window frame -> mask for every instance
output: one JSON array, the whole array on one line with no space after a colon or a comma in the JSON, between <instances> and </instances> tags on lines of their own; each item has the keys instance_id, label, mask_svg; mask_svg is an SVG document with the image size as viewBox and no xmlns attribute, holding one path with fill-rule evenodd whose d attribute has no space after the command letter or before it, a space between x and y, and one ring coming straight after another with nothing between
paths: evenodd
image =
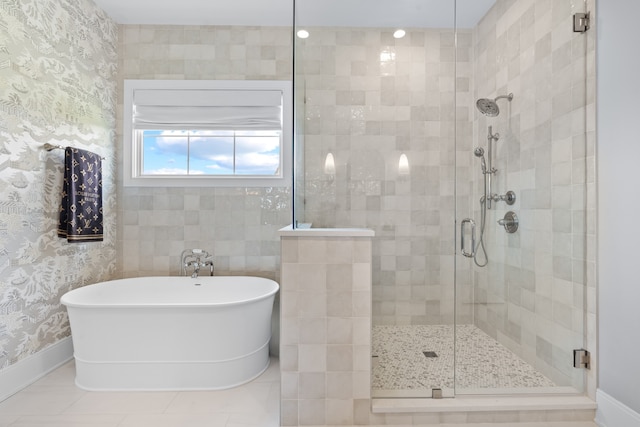
<instances>
[{"instance_id":1,"label":"window frame","mask_svg":"<svg viewBox=\"0 0 640 427\"><path fill-rule=\"evenodd\" d=\"M292 133L292 97L291 82L282 80L136 80L126 79L124 83L123 130L123 183L125 187L282 187L291 186L292 180L292 152L293 148ZM143 145L142 138L137 138L137 133L133 123L133 110L134 94L137 89L172 90L279 90L282 94L282 120L280 158L280 173L274 176L268 175L142 175Z\"/></svg>"}]
</instances>

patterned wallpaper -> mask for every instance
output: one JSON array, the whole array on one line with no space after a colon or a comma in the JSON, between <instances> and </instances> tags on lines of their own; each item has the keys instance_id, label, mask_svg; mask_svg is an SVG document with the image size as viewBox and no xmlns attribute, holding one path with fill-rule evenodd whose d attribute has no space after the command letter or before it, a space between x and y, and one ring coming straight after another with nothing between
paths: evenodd
<instances>
[{"instance_id":1,"label":"patterned wallpaper","mask_svg":"<svg viewBox=\"0 0 640 427\"><path fill-rule=\"evenodd\" d=\"M89 0L0 0L0 370L70 335L65 308L58 303L62 295L71 289L111 278L115 273L116 210L115 183L115 116L117 59L116 54L117 26ZM63 150L44 151L44 142L87 149L103 155L103 187L105 239L101 243L71 243L57 237L56 230L62 184Z\"/></svg>"}]
</instances>

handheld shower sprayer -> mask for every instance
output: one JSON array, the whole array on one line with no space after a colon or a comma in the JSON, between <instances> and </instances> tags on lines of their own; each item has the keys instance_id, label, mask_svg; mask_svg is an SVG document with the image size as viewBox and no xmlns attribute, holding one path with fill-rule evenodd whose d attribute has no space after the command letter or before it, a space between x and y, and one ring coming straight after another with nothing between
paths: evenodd
<instances>
[{"instance_id":1,"label":"handheld shower sprayer","mask_svg":"<svg viewBox=\"0 0 640 427\"><path fill-rule=\"evenodd\" d=\"M476 147L474 150L474 155L479 158L480 158L483 177L483 194L480 200L481 210L480 233L480 239L476 246L473 249L473 259L475 264L480 267L485 267L488 263L488 258L484 242L484 233L485 229L488 197L487 188L487 181L491 176L491 172L487 170L487 166L484 155L485 151L482 147ZM481 262L478 256L481 249L484 255L484 262Z\"/></svg>"},{"instance_id":2,"label":"handheld shower sprayer","mask_svg":"<svg viewBox=\"0 0 640 427\"><path fill-rule=\"evenodd\" d=\"M473 261L479 267L485 267L489 261L485 246L484 237L486 222L487 210L491 208L492 202L505 200L509 205L515 203L515 195L512 191L504 195L500 195L492 193L492 176L499 171L493 167L494 144L500 139L499 133L493 133L492 126L488 126L488 136L487 134L488 161L486 161L484 156L485 150L481 147L474 148L474 155L480 159L483 177L483 193L480 199L480 239L473 249ZM481 98L476 101L476 106L480 113L488 117L494 117L498 116L500 112L497 101L501 99L507 99L510 103L513 99L514 95L510 93L507 95L500 95L493 99ZM477 255L482 253L481 258Z\"/></svg>"},{"instance_id":3,"label":"handheld shower sprayer","mask_svg":"<svg viewBox=\"0 0 640 427\"><path fill-rule=\"evenodd\" d=\"M478 147L474 149L474 154L475 156L480 158L481 160L481 166L483 174L487 174L486 163L484 156L484 150L482 147Z\"/></svg>"}]
</instances>

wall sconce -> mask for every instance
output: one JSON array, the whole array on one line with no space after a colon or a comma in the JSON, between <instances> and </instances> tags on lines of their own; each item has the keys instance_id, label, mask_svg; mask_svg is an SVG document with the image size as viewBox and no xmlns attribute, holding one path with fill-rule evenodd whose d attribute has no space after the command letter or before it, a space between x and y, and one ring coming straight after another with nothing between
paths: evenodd
<instances>
[{"instance_id":1,"label":"wall sconce","mask_svg":"<svg viewBox=\"0 0 640 427\"><path fill-rule=\"evenodd\" d=\"M303 39L304 39L308 38L310 34L307 30L301 29L299 30L298 30L296 34L298 38Z\"/></svg>"},{"instance_id":2,"label":"wall sconce","mask_svg":"<svg viewBox=\"0 0 640 427\"><path fill-rule=\"evenodd\" d=\"M335 175L335 171L336 171L335 167L335 163L333 154L330 151L326 156L324 166L324 173L328 175Z\"/></svg>"},{"instance_id":3,"label":"wall sconce","mask_svg":"<svg viewBox=\"0 0 640 427\"><path fill-rule=\"evenodd\" d=\"M408 175L410 172L410 168L407 156L403 153L400 157L399 159L398 166L398 173L401 175Z\"/></svg>"},{"instance_id":4,"label":"wall sconce","mask_svg":"<svg viewBox=\"0 0 640 427\"><path fill-rule=\"evenodd\" d=\"M398 29L393 33L393 37L397 39L401 39L402 38L406 35L406 31L402 29Z\"/></svg>"}]
</instances>

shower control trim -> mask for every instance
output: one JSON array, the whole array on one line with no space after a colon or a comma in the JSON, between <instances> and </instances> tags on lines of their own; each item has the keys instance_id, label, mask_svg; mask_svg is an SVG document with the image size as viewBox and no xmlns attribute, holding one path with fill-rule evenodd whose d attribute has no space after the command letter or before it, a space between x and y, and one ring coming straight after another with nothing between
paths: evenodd
<instances>
[{"instance_id":1,"label":"shower control trim","mask_svg":"<svg viewBox=\"0 0 640 427\"><path fill-rule=\"evenodd\" d=\"M502 225L507 233L514 233L518 230L519 222L517 215L513 211L509 211L505 214L504 218L497 221L499 225Z\"/></svg>"}]
</instances>

